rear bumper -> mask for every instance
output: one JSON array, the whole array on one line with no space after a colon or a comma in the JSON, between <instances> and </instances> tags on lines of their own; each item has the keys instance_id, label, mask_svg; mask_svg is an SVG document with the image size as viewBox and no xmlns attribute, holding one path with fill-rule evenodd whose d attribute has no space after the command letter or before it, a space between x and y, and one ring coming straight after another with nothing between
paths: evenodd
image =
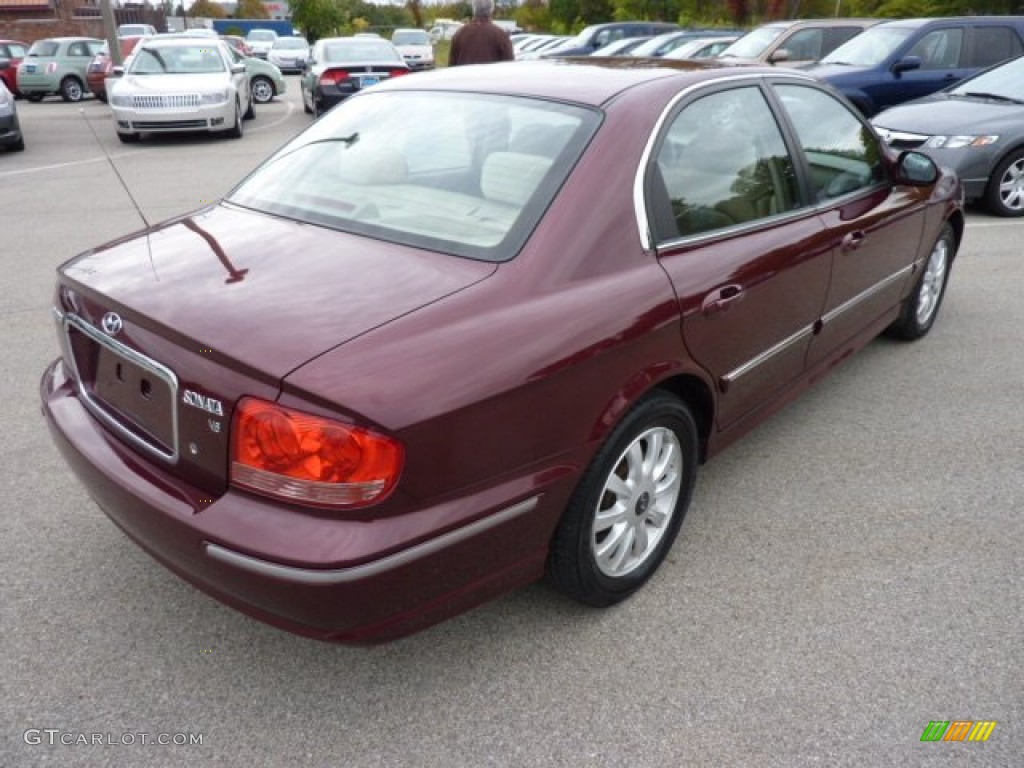
<instances>
[{"instance_id":1,"label":"rear bumper","mask_svg":"<svg viewBox=\"0 0 1024 768\"><path fill-rule=\"evenodd\" d=\"M547 469L453 501L390 518L345 520L282 505L234 491L212 500L127 448L95 421L78 399L59 359L45 371L41 384L43 411L55 443L87 491L113 522L161 563L205 592L255 618L299 634L343 642L372 642L391 639L413 632L542 576L550 534L571 489L571 473ZM410 536L410 531L431 531L426 535Z\"/></svg>"}]
</instances>

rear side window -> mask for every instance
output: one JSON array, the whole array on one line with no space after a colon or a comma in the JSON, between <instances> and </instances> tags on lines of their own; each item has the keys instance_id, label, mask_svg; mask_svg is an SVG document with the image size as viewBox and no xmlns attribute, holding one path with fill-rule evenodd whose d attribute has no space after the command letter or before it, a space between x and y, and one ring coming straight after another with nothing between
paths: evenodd
<instances>
[{"instance_id":1,"label":"rear side window","mask_svg":"<svg viewBox=\"0 0 1024 768\"><path fill-rule=\"evenodd\" d=\"M960 64L964 32L963 28L953 28L934 30L923 37L911 48L907 55L920 57L922 70L958 68Z\"/></svg>"},{"instance_id":2,"label":"rear side window","mask_svg":"<svg viewBox=\"0 0 1024 768\"><path fill-rule=\"evenodd\" d=\"M863 30L858 27L838 27L826 29L824 48L822 52L822 56L826 55L844 43L861 33Z\"/></svg>"},{"instance_id":3,"label":"rear side window","mask_svg":"<svg viewBox=\"0 0 1024 768\"><path fill-rule=\"evenodd\" d=\"M972 29L973 43L970 59L966 65L970 67L985 68L1018 55L1024 52L1024 48L1018 35L1013 28L1002 26L980 26Z\"/></svg>"},{"instance_id":4,"label":"rear side window","mask_svg":"<svg viewBox=\"0 0 1024 768\"><path fill-rule=\"evenodd\" d=\"M792 122L808 162L813 190L819 203L844 196L872 186L885 178L880 149L874 134L846 106L829 94L813 88L796 85L777 85L776 89Z\"/></svg>"},{"instance_id":5,"label":"rear side window","mask_svg":"<svg viewBox=\"0 0 1024 768\"><path fill-rule=\"evenodd\" d=\"M51 40L41 40L32 44L28 52L28 56L51 57L57 54L59 47L59 43Z\"/></svg>"},{"instance_id":6,"label":"rear side window","mask_svg":"<svg viewBox=\"0 0 1024 768\"><path fill-rule=\"evenodd\" d=\"M657 154L651 192L655 233L659 241L691 236L752 222L794 209L798 199L793 165L774 117L761 91L755 85L718 92L698 99L684 107L668 128Z\"/></svg>"}]
</instances>

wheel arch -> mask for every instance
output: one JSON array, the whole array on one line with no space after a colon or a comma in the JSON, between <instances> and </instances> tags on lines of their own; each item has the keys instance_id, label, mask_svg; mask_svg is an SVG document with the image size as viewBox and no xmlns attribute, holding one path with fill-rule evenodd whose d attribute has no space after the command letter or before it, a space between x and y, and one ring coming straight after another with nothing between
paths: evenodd
<instances>
[{"instance_id":1,"label":"wheel arch","mask_svg":"<svg viewBox=\"0 0 1024 768\"><path fill-rule=\"evenodd\" d=\"M689 408L697 425L700 463L706 462L708 444L714 419L715 402L711 388L705 380L693 374L683 373L671 377L659 383L655 389L666 391L682 400Z\"/></svg>"}]
</instances>

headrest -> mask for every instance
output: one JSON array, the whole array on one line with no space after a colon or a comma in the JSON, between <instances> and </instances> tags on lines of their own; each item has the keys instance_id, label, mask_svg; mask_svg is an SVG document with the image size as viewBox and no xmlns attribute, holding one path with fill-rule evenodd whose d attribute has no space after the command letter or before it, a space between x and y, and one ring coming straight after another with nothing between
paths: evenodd
<instances>
[{"instance_id":1,"label":"headrest","mask_svg":"<svg viewBox=\"0 0 1024 768\"><path fill-rule=\"evenodd\" d=\"M481 178L481 190L487 199L522 207L531 197L553 162L549 159L535 155L500 151L491 153L484 161Z\"/></svg>"}]
</instances>

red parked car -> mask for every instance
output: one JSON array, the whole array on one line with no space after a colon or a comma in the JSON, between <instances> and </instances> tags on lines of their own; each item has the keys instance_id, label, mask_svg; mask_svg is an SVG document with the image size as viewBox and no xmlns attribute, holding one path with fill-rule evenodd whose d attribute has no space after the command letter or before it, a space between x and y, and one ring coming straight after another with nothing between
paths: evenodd
<instances>
[{"instance_id":1,"label":"red parked car","mask_svg":"<svg viewBox=\"0 0 1024 768\"><path fill-rule=\"evenodd\" d=\"M105 42L103 49L92 60L87 71L87 83L90 91L101 101L106 102L107 98L105 81L113 72L114 63L110 56L108 46ZM118 39L122 55L122 59L126 59L144 37L127 37Z\"/></svg>"},{"instance_id":2,"label":"red parked car","mask_svg":"<svg viewBox=\"0 0 1024 768\"><path fill-rule=\"evenodd\" d=\"M624 599L651 577L672 545L691 498L699 466L885 330L906 340L926 335L936 318L964 226L960 183L921 153L890 151L846 100L803 73L771 68L694 69L675 62L561 62L444 69L377 85L352 97L287 144L218 204L75 257L59 269L54 310L62 352L40 383L44 412L57 445L99 506L151 555L205 591L259 619L315 637L353 642L388 639L420 628L544 575L583 603L604 606Z\"/></svg>"},{"instance_id":3,"label":"red parked car","mask_svg":"<svg viewBox=\"0 0 1024 768\"><path fill-rule=\"evenodd\" d=\"M17 71L18 65L24 57L28 49L28 45L18 41L0 39L0 60L5 60L9 62L8 66L0 70L0 77L6 85L8 90L13 94L18 95L17 84Z\"/></svg>"}]
</instances>

